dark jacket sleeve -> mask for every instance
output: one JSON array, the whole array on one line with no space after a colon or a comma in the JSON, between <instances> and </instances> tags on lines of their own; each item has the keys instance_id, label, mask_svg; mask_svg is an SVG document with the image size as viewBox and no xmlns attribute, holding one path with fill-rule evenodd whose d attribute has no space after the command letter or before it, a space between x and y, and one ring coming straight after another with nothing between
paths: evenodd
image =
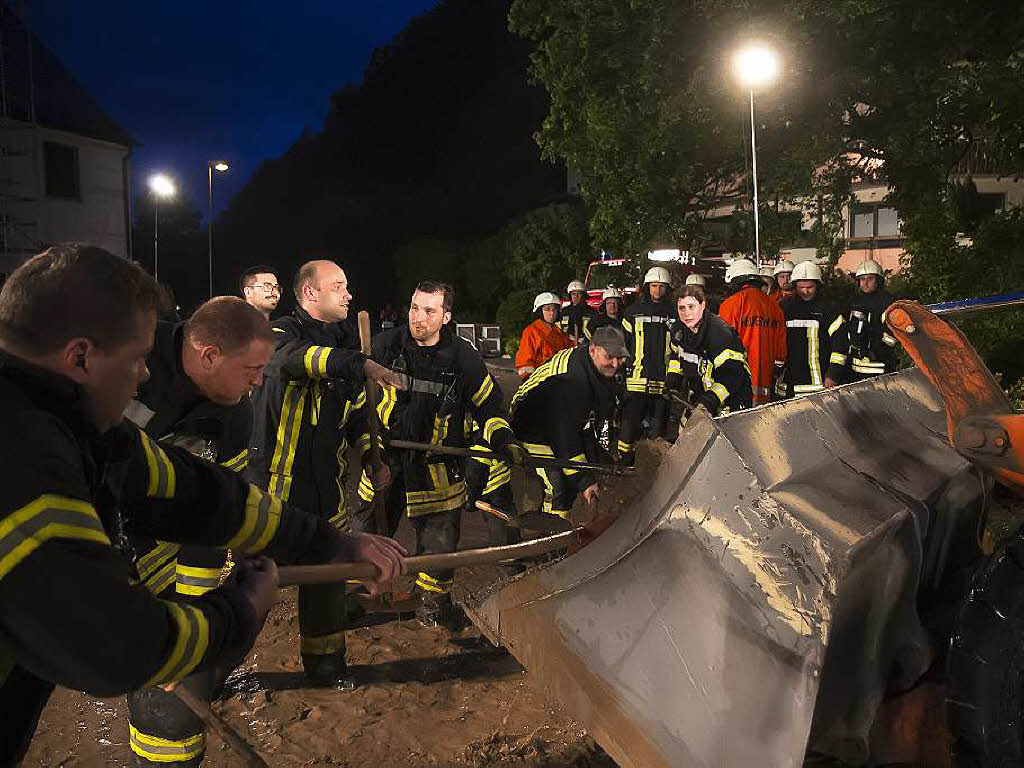
<instances>
[{"instance_id":1,"label":"dark jacket sleeve","mask_svg":"<svg viewBox=\"0 0 1024 768\"><path fill-rule=\"evenodd\" d=\"M468 395L469 399L467 406L477 424L481 425L483 440L494 450L499 450L515 438L510 426L501 390L488 371L482 357L473 350L464 348L460 350L460 374L462 391ZM461 339L456 342L468 346Z\"/></svg>"},{"instance_id":2,"label":"dark jacket sleeve","mask_svg":"<svg viewBox=\"0 0 1024 768\"><path fill-rule=\"evenodd\" d=\"M233 587L221 587L186 605L159 600L140 585L132 585L127 558L114 548L92 502L79 449L60 423L37 419L19 425L17 415L8 424L31 437L31 442L5 440L0 447L0 458L8 474L0 510L0 634L13 661L41 678L99 696L112 696L142 687L181 679L195 670L236 659L254 640L260 626L246 599Z\"/></svg>"},{"instance_id":3,"label":"dark jacket sleeve","mask_svg":"<svg viewBox=\"0 0 1024 768\"><path fill-rule=\"evenodd\" d=\"M712 384L706 387L698 399L698 404L704 405L712 415L717 415L730 397L744 391L749 391L751 378L743 345L738 336L733 335L728 339L721 339L709 353Z\"/></svg>"},{"instance_id":4,"label":"dark jacket sleeve","mask_svg":"<svg viewBox=\"0 0 1024 768\"><path fill-rule=\"evenodd\" d=\"M312 379L339 378L360 382L364 380L363 366L367 357L357 350L317 345L302 339L296 331L295 321L286 319L274 325L275 341L275 351L273 355L282 372L293 379Z\"/></svg>"},{"instance_id":5,"label":"dark jacket sleeve","mask_svg":"<svg viewBox=\"0 0 1024 768\"><path fill-rule=\"evenodd\" d=\"M846 382L849 363L847 352L849 348L849 336L844 317L836 305L832 305L826 315L828 324L826 330L830 343L830 354L826 377L838 383Z\"/></svg>"}]
</instances>

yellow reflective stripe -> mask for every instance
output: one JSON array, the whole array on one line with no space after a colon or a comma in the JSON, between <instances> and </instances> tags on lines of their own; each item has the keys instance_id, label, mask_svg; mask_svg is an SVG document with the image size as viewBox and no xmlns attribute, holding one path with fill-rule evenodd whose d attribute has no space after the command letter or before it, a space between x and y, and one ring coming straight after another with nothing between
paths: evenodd
<instances>
[{"instance_id":1,"label":"yellow reflective stripe","mask_svg":"<svg viewBox=\"0 0 1024 768\"><path fill-rule=\"evenodd\" d=\"M365 470L361 474L358 490L358 494L363 501L371 502L374 498L375 494L375 490Z\"/></svg>"},{"instance_id":2,"label":"yellow reflective stripe","mask_svg":"<svg viewBox=\"0 0 1024 768\"><path fill-rule=\"evenodd\" d=\"M110 546L110 541L94 508L90 503L64 496L45 494L14 512L0 522L0 580L41 545L54 538L90 541Z\"/></svg>"},{"instance_id":3,"label":"yellow reflective stripe","mask_svg":"<svg viewBox=\"0 0 1024 768\"><path fill-rule=\"evenodd\" d=\"M279 528L281 518L282 506L281 500L273 495L264 492L254 485L250 485L244 511L244 519L241 527L234 537L227 543L226 547L246 553L258 553L265 549Z\"/></svg>"},{"instance_id":4,"label":"yellow reflective stripe","mask_svg":"<svg viewBox=\"0 0 1024 768\"><path fill-rule=\"evenodd\" d=\"M196 759L205 752L205 733L201 732L182 740L169 740L143 733L136 728L133 724L129 723L130 735L130 747L133 752L148 761L161 763L184 762Z\"/></svg>"},{"instance_id":5,"label":"yellow reflective stripe","mask_svg":"<svg viewBox=\"0 0 1024 768\"><path fill-rule=\"evenodd\" d=\"M633 446L632 442L620 439L617 442L617 447L618 451L628 453L633 450Z\"/></svg>"},{"instance_id":6,"label":"yellow reflective stripe","mask_svg":"<svg viewBox=\"0 0 1024 768\"><path fill-rule=\"evenodd\" d=\"M509 467L505 464L501 462L495 462L490 469L487 482L483 491L483 495L487 495L497 490L506 484L510 482L511 474Z\"/></svg>"},{"instance_id":7,"label":"yellow reflective stripe","mask_svg":"<svg viewBox=\"0 0 1024 768\"><path fill-rule=\"evenodd\" d=\"M271 479L270 492L282 499L287 499L290 489L292 469L299 434L301 429L305 400L305 388L298 382L288 382L284 396L281 414L277 432L275 448L269 468Z\"/></svg>"},{"instance_id":8,"label":"yellow reflective stripe","mask_svg":"<svg viewBox=\"0 0 1024 768\"><path fill-rule=\"evenodd\" d=\"M554 457L554 453L552 447L544 444L540 444L524 442L523 445L531 455L545 457Z\"/></svg>"},{"instance_id":9,"label":"yellow reflective stripe","mask_svg":"<svg viewBox=\"0 0 1024 768\"><path fill-rule=\"evenodd\" d=\"M145 588L153 595L158 595L175 583L176 577L176 560L173 558L160 566L147 577L144 581Z\"/></svg>"},{"instance_id":10,"label":"yellow reflective stripe","mask_svg":"<svg viewBox=\"0 0 1024 768\"><path fill-rule=\"evenodd\" d=\"M446 437L448 432L448 423L450 419L450 414L446 414L443 418L435 416L431 439L431 443L435 445L440 445Z\"/></svg>"},{"instance_id":11,"label":"yellow reflective stripe","mask_svg":"<svg viewBox=\"0 0 1024 768\"><path fill-rule=\"evenodd\" d=\"M345 650L345 633L343 630L326 635L312 637L300 636L300 653L307 655L330 655Z\"/></svg>"},{"instance_id":12,"label":"yellow reflective stripe","mask_svg":"<svg viewBox=\"0 0 1024 768\"><path fill-rule=\"evenodd\" d=\"M189 566L178 563L176 570L176 593L194 596L202 595L218 587L223 568L219 567L205 567Z\"/></svg>"},{"instance_id":13,"label":"yellow reflective stripe","mask_svg":"<svg viewBox=\"0 0 1024 768\"><path fill-rule=\"evenodd\" d=\"M634 351L635 361L632 373L632 378L637 379L641 378L643 374L643 368L645 345L645 322L638 322L635 328L634 339Z\"/></svg>"},{"instance_id":14,"label":"yellow reflective stripe","mask_svg":"<svg viewBox=\"0 0 1024 768\"><path fill-rule=\"evenodd\" d=\"M273 331L276 333L285 333L287 332L283 329L277 327L273 327Z\"/></svg>"},{"instance_id":15,"label":"yellow reflective stripe","mask_svg":"<svg viewBox=\"0 0 1024 768\"><path fill-rule=\"evenodd\" d=\"M488 373L484 378L480 386L471 399L475 406L481 407L494 391L494 384L491 377Z\"/></svg>"},{"instance_id":16,"label":"yellow reflective stripe","mask_svg":"<svg viewBox=\"0 0 1024 768\"><path fill-rule=\"evenodd\" d=\"M223 466L234 472L238 473L246 468L248 461L248 448L245 448L236 456L220 464Z\"/></svg>"},{"instance_id":17,"label":"yellow reflective stripe","mask_svg":"<svg viewBox=\"0 0 1024 768\"><path fill-rule=\"evenodd\" d=\"M545 468L537 467L535 470L542 480L545 488L542 509L544 513L555 515L567 520L569 515L569 510L561 510L555 509L553 504L554 494L554 488Z\"/></svg>"},{"instance_id":18,"label":"yellow reflective stripe","mask_svg":"<svg viewBox=\"0 0 1024 768\"><path fill-rule=\"evenodd\" d=\"M876 362L866 358L855 358L852 362L851 366L853 371L860 373L871 374L879 374L885 372L885 364L880 362Z\"/></svg>"},{"instance_id":19,"label":"yellow reflective stripe","mask_svg":"<svg viewBox=\"0 0 1024 768\"><path fill-rule=\"evenodd\" d=\"M570 458L570 461L577 462L585 462L586 458L585 454L581 453ZM571 468L564 468L562 473L568 476L578 474L579 469Z\"/></svg>"},{"instance_id":20,"label":"yellow reflective stripe","mask_svg":"<svg viewBox=\"0 0 1024 768\"><path fill-rule=\"evenodd\" d=\"M831 337L839 328L843 324L844 320L843 316L840 313L835 319L829 327L828 329L828 333Z\"/></svg>"},{"instance_id":21,"label":"yellow reflective stripe","mask_svg":"<svg viewBox=\"0 0 1024 768\"><path fill-rule=\"evenodd\" d=\"M187 604L161 601L170 614L172 620L176 626L177 634L174 645L164 664L159 670L143 687L165 684L183 679L197 666L206 653L209 642L209 623L205 615L198 609Z\"/></svg>"},{"instance_id":22,"label":"yellow reflective stripe","mask_svg":"<svg viewBox=\"0 0 1024 768\"><path fill-rule=\"evenodd\" d=\"M365 389L360 389L358 394L354 402L353 408L357 410L362 407L366 404L366 394Z\"/></svg>"},{"instance_id":23,"label":"yellow reflective stripe","mask_svg":"<svg viewBox=\"0 0 1024 768\"><path fill-rule=\"evenodd\" d=\"M485 423L483 431L483 438L486 442L490 443L495 432L500 429L507 429L511 431L511 429L508 423L504 418L498 417L491 417Z\"/></svg>"},{"instance_id":24,"label":"yellow reflective stripe","mask_svg":"<svg viewBox=\"0 0 1024 768\"><path fill-rule=\"evenodd\" d=\"M424 590L442 594L447 593L450 589L452 584L452 580L443 580L437 579L423 572L417 573L416 585Z\"/></svg>"},{"instance_id":25,"label":"yellow reflective stripe","mask_svg":"<svg viewBox=\"0 0 1024 768\"><path fill-rule=\"evenodd\" d=\"M718 368L726 362L730 360L734 360L746 365L746 357L745 353L736 351L731 349L726 349L715 358L712 364L712 368Z\"/></svg>"},{"instance_id":26,"label":"yellow reflective stripe","mask_svg":"<svg viewBox=\"0 0 1024 768\"><path fill-rule=\"evenodd\" d=\"M882 338L882 342L891 347L897 345L897 339L888 333L883 331Z\"/></svg>"},{"instance_id":27,"label":"yellow reflective stripe","mask_svg":"<svg viewBox=\"0 0 1024 768\"><path fill-rule=\"evenodd\" d=\"M847 364L847 355L837 352L832 352L830 355L830 364L843 365Z\"/></svg>"},{"instance_id":28,"label":"yellow reflective stripe","mask_svg":"<svg viewBox=\"0 0 1024 768\"><path fill-rule=\"evenodd\" d=\"M144 580L168 558L173 557L177 554L180 548L179 544L157 541L156 546L144 555L138 558L136 566L140 579Z\"/></svg>"},{"instance_id":29,"label":"yellow reflective stripe","mask_svg":"<svg viewBox=\"0 0 1024 768\"><path fill-rule=\"evenodd\" d=\"M714 393L719 400L721 405L724 405L730 394L727 388L722 384L715 382L707 389Z\"/></svg>"},{"instance_id":30,"label":"yellow reflective stripe","mask_svg":"<svg viewBox=\"0 0 1024 768\"><path fill-rule=\"evenodd\" d=\"M633 329L632 323L628 319L624 318L622 320L622 326L627 332L632 333Z\"/></svg>"},{"instance_id":31,"label":"yellow reflective stripe","mask_svg":"<svg viewBox=\"0 0 1024 768\"><path fill-rule=\"evenodd\" d=\"M306 351L304 355L304 369L309 377L314 379L327 377L327 365L329 356L332 348L323 346L311 345Z\"/></svg>"},{"instance_id":32,"label":"yellow reflective stripe","mask_svg":"<svg viewBox=\"0 0 1024 768\"><path fill-rule=\"evenodd\" d=\"M459 481L449 487L437 490L406 492L407 512L408 516L413 517L433 513L458 509L466 504L466 489L464 481Z\"/></svg>"},{"instance_id":33,"label":"yellow reflective stripe","mask_svg":"<svg viewBox=\"0 0 1024 768\"><path fill-rule=\"evenodd\" d=\"M672 357L669 361L667 368L667 373L681 373L681 364L680 360L676 357Z\"/></svg>"},{"instance_id":34,"label":"yellow reflective stripe","mask_svg":"<svg viewBox=\"0 0 1024 768\"><path fill-rule=\"evenodd\" d=\"M139 430L140 439L145 453L149 472L149 481L146 495L150 498L160 498L169 499L174 497L176 485L176 476L174 467L162 448L143 431Z\"/></svg>"},{"instance_id":35,"label":"yellow reflective stripe","mask_svg":"<svg viewBox=\"0 0 1024 768\"><path fill-rule=\"evenodd\" d=\"M822 391L825 386L818 384L819 385L812 384L810 385L793 385L794 394L804 394Z\"/></svg>"},{"instance_id":36,"label":"yellow reflective stripe","mask_svg":"<svg viewBox=\"0 0 1024 768\"><path fill-rule=\"evenodd\" d=\"M371 447L371 439L369 433L362 433L357 439L355 445L360 454L366 453Z\"/></svg>"},{"instance_id":37,"label":"yellow reflective stripe","mask_svg":"<svg viewBox=\"0 0 1024 768\"><path fill-rule=\"evenodd\" d=\"M327 521L337 530L341 532L346 532L348 528L349 516L347 509L343 508L339 508L339 510L332 516Z\"/></svg>"},{"instance_id":38,"label":"yellow reflective stripe","mask_svg":"<svg viewBox=\"0 0 1024 768\"><path fill-rule=\"evenodd\" d=\"M822 379L819 356L819 343L817 331L817 325L807 328L808 348L808 359L810 376L812 385L818 386L822 385Z\"/></svg>"},{"instance_id":39,"label":"yellow reflective stripe","mask_svg":"<svg viewBox=\"0 0 1024 768\"><path fill-rule=\"evenodd\" d=\"M537 368L523 385L519 387L513 395L512 404L513 409L531 391L540 385L550 377L563 374L568 370L569 358L575 348L569 348L558 352L549 360Z\"/></svg>"},{"instance_id":40,"label":"yellow reflective stripe","mask_svg":"<svg viewBox=\"0 0 1024 768\"><path fill-rule=\"evenodd\" d=\"M386 386L382 391L382 396L378 406L378 415L383 426L389 426L390 418L397 401L397 390Z\"/></svg>"}]
</instances>

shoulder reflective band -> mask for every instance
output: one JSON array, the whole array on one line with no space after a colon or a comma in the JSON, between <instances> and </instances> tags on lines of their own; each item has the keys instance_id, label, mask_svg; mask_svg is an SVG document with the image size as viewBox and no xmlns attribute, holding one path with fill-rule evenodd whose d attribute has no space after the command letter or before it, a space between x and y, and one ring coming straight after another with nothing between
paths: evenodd
<instances>
[{"instance_id":1,"label":"shoulder reflective band","mask_svg":"<svg viewBox=\"0 0 1024 768\"><path fill-rule=\"evenodd\" d=\"M49 540L55 538L90 541L109 546L110 541L93 506L87 502L62 496L46 494L10 514L0 522L0 580L30 554Z\"/></svg>"},{"instance_id":2,"label":"shoulder reflective band","mask_svg":"<svg viewBox=\"0 0 1024 768\"><path fill-rule=\"evenodd\" d=\"M480 386L476 392L471 398L474 405L478 407L482 406L484 402L488 399L494 390L494 384L491 376L486 374Z\"/></svg>"}]
</instances>

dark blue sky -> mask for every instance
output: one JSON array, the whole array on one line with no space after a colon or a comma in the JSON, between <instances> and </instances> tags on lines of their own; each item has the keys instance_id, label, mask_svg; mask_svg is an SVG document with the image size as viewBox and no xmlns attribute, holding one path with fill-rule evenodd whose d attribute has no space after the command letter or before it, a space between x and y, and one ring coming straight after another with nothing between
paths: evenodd
<instances>
[{"instance_id":1,"label":"dark blue sky","mask_svg":"<svg viewBox=\"0 0 1024 768\"><path fill-rule=\"evenodd\" d=\"M358 83L371 51L390 40L408 21L433 7L438 0L234 0L176 0L172 2L140 2L136 0L32 0L30 19L35 32L74 73L106 110L142 144L133 157L136 194L151 172L162 170L176 178L202 210L206 209L206 160L225 159L232 165L231 171L214 179L215 208L221 209L228 198L242 187L263 159L279 156L307 126L317 131L322 124L330 94L347 83Z\"/></svg>"}]
</instances>

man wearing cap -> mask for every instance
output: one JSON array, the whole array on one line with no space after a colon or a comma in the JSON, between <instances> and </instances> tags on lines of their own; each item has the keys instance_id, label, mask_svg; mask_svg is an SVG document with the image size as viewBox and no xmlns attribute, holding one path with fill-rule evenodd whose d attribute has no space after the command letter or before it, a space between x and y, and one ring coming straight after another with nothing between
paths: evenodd
<instances>
[{"instance_id":1,"label":"man wearing cap","mask_svg":"<svg viewBox=\"0 0 1024 768\"><path fill-rule=\"evenodd\" d=\"M850 369L849 381L857 381L893 371L896 363L895 347L898 341L888 331L885 321L886 313L894 298L884 287L882 269L878 262L868 259L858 265L855 274L858 285L858 294L852 303L848 322L849 344L848 358Z\"/></svg>"},{"instance_id":2,"label":"man wearing cap","mask_svg":"<svg viewBox=\"0 0 1024 768\"><path fill-rule=\"evenodd\" d=\"M582 281L575 279L567 285L567 292L569 296L569 305L563 309L559 323L568 336L577 344L586 342L586 326L597 312L586 303L586 290Z\"/></svg>"},{"instance_id":3,"label":"man wearing cap","mask_svg":"<svg viewBox=\"0 0 1024 768\"><path fill-rule=\"evenodd\" d=\"M596 460L598 456L595 426L609 419L616 399L616 374L629 356L622 333L619 329L605 326L596 330L590 344L561 351L534 372L516 393L511 404L511 419L514 431L527 450L533 455L578 461ZM595 503L600 492L597 480L593 473L571 469L536 468L545 486L543 511L566 519L577 495L581 493L589 505Z\"/></svg>"}]
</instances>

